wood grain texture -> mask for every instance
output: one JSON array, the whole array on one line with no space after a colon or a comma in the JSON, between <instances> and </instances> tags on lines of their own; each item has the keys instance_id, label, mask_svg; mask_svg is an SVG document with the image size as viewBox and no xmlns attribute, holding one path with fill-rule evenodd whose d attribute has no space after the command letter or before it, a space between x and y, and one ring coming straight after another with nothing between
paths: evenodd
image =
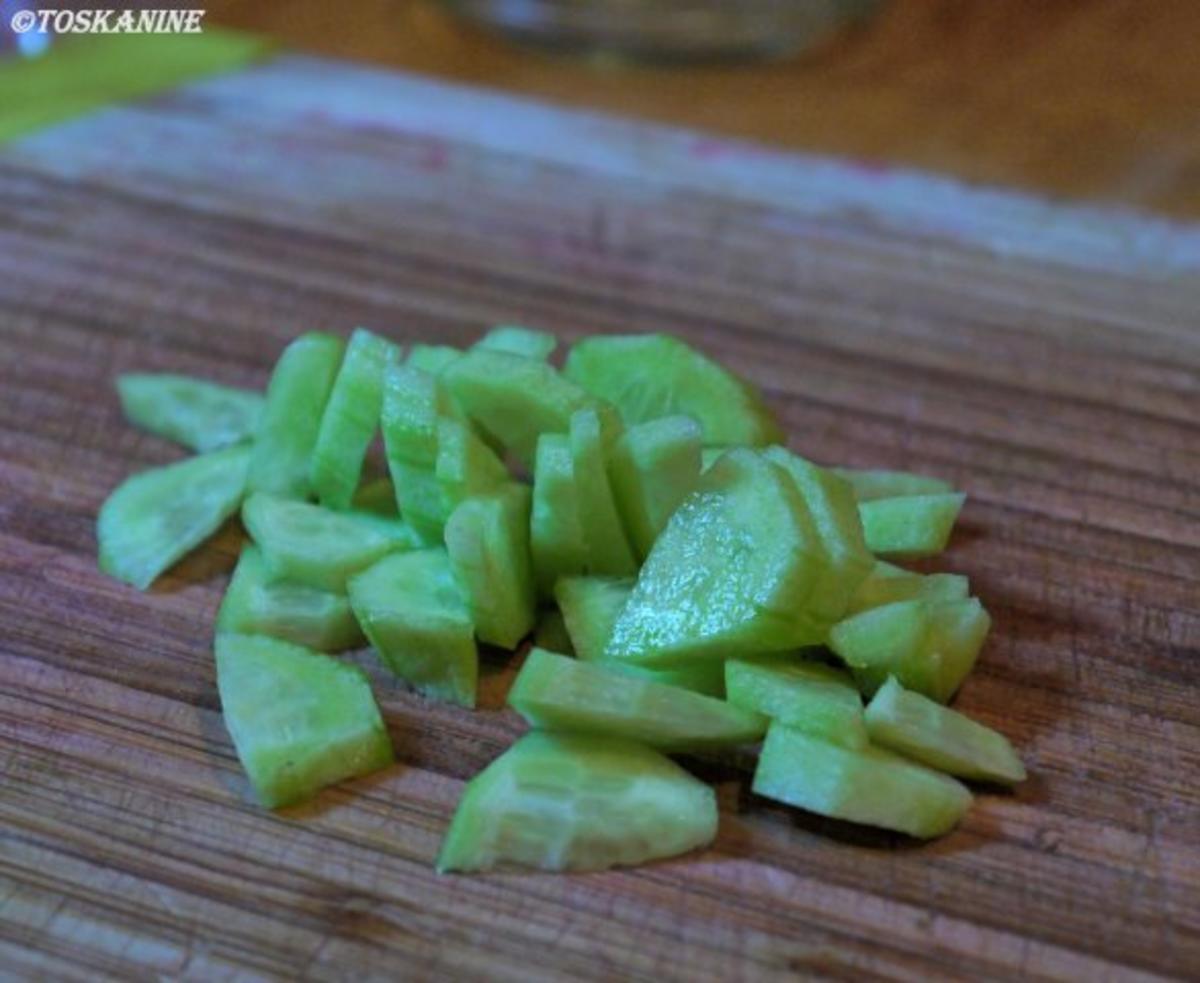
<instances>
[{"instance_id":1,"label":"wood grain texture","mask_svg":"<svg viewBox=\"0 0 1200 983\"><path fill-rule=\"evenodd\" d=\"M1189 977L1200 964L1200 352L1197 230L977 192L917 175L872 172L599 117L578 116L334 63L292 58L42 132L0 154L0 964L0 975L77 979L406 978L754 980L800 976L897 979ZM966 573L996 619L993 635L958 705L1013 738L1032 775L1014 794L982 793L960 830L925 846L811 817L755 798L735 768L705 765L722 798L721 834L711 849L675 861L601 875L436 877L431 863L463 782L522 729L500 703L513 666L489 660L481 713L427 704L387 678L364 653L402 763L391 771L324 793L313 806L274 816L253 806L220 719L210 651L212 620L240 539L232 527L142 595L97 574L92 520L106 493L132 470L175 459L180 452L123 424L110 380L120 370L160 368L261 385L279 348L298 331L368 325L398 338L464 343L493 321L518 321L562 332L673 329L763 384L798 449L822 461L914 468L947 477L971 494L944 568Z\"/></svg>"}]
</instances>

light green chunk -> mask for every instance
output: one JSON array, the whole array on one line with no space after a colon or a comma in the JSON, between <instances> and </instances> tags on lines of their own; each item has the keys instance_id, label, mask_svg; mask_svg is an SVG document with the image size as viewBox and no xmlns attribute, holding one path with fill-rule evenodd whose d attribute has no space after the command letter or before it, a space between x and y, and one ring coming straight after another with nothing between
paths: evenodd
<instances>
[{"instance_id":1,"label":"light green chunk","mask_svg":"<svg viewBox=\"0 0 1200 983\"><path fill-rule=\"evenodd\" d=\"M265 399L261 393L226 386L182 375L133 373L118 376L117 386L123 410L127 419L138 427L182 444L201 453L233 445L253 438L263 414Z\"/></svg>"},{"instance_id":2,"label":"light green chunk","mask_svg":"<svg viewBox=\"0 0 1200 983\"><path fill-rule=\"evenodd\" d=\"M858 501L863 502L894 497L946 493L954 491L951 484L941 479L903 471L832 468L833 472L850 484Z\"/></svg>"},{"instance_id":3,"label":"light green chunk","mask_svg":"<svg viewBox=\"0 0 1200 983\"><path fill-rule=\"evenodd\" d=\"M905 557L916 558L934 555L944 550L966 496L961 493L946 493L880 499L859 503L859 510L867 546L875 554L887 557Z\"/></svg>"},{"instance_id":4,"label":"light green chunk","mask_svg":"<svg viewBox=\"0 0 1200 983\"><path fill-rule=\"evenodd\" d=\"M764 714L787 725L827 741L849 747L863 747L868 743L860 695L850 676L844 671L792 655L782 655L752 660L731 659L725 663L726 698L732 703Z\"/></svg>"},{"instance_id":5,"label":"light green chunk","mask_svg":"<svg viewBox=\"0 0 1200 983\"><path fill-rule=\"evenodd\" d=\"M546 362L559 344L554 334L514 325L499 325L489 330L473 348L508 353Z\"/></svg>"}]
</instances>

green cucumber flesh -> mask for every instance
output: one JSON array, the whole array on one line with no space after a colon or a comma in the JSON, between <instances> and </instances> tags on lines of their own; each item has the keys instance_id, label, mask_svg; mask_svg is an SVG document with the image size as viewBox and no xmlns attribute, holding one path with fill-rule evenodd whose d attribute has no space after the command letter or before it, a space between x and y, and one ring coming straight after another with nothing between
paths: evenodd
<instances>
[{"instance_id":1,"label":"green cucumber flesh","mask_svg":"<svg viewBox=\"0 0 1200 983\"><path fill-rule=\"evenodd\" d=\"M555 334L514 325L499 325L489 330L473 348L507 353L542 361L548 360L557 346L558 342Z\"/></svg>"},{"instance_id":2,"label":"green cucumber flesh","mask_svg":"<svg viewBox=\"0 0 1200 983\"><path fill-rule=\"evenodd\" d=\"M461 502L470 497L489 493L509 483L510 476L506 467L489 446L475 434L470 425L456 419L442 418L438 425L438 450L435 468L435 474L442 501L442 512L447 518Z\"/></svg>"},{"instance_id":3,"label":"green cucumber flesh","mask_svg":"<svg viewBox=\"0 0 1200 983\"><path fill-rule=\"evenodd\" d=\"M366 482L355 493L351 503L352 509L377 515L386 518L399 518L399 512L394 485L390 478L383 477Z\"/></svg>"},{"instance_id":4,"label":"green cucumber flesh","mask_svg":"<svg viewBox=\"0 0 1200 983\"><path fill-rule=\"evenodd\" d=\"M942 703L948 702L973 668L991 627L991 617L977 598L929 602L931 617L931 645L938 655L935 682L925 694Z\"/></svg>"},{"instance_id":5,"label":"green cucumber flesh","mask_svg":"<svg viewBox=\"0 0 1200 983\"><path fill-rule=\"evenodd\" d=\"M511 866L554 871L589 871L671 857L711 843L716 834L718 816L714 792L659 752L626 740L533 732L521 738L466 786L436 862L439 871L479 871Z\"/></svg>"},{"instance_id":6,"label":"green cucumber flesh","mask_svg":"<svg viewBox=\"0 0 1200 983\"><path fill-rule=\"evenodd\" d=\"M435 376L439 375L462 355L462 350L452 346L421 344L415 344L410 347L404 364L413 369L419 370Z\"/></svg>"},{"instance_id":7,"label":"green cucumber flesh","mask_svg":"<svg viewBox=\"0 0 1200 983\"><path fill-rule=\"evenodd\" d=\"M873 500L859 503L859 510L867 546L876 555L888 557L925 557L940 553L946 546L958 515L965 500L963 493L945 493L906 496Z\"/></svg>"},{"instance_id":8,"label":"green cucumber flesh","mask_svg":"<svg viewBox=\"0 0 1200 983\"><path fill-rule=\"evenodd\" d=\"M536 622L533 635L533 645L557 653L572 656L576 653L561 610L557 608L548 608L541 611Z\"/></svg>"},{"instance_id":9,"label":"green cucumber flesh","mask_svg":"<svg viewBox=\"0 0 1200 983\"><path fill-rule=\"evenodd\" d=\"M726 697L730 703L761 713L784 724L829 742L853 748L865 747L868 741L860 695L851 677L844 671L792 655L781 655L751 660L731 659L725 663Z\"/></svg>"},{"instance_id":10,"label":"green cucumber flesh","mask_svg":"<svg viewBox=\"0 0 1200 983\"><path fill-rule=\"evenodd\" d=\"M953 600L966 598L969 594L969 582L965 576L945 573L923 575L905 570L882 561L877 561L871 574L860 586L852 599L847 613L852 614L897 601L918 599L927 600Z\"/></svg>"},{"instance_id":11,"label":"green cucumber flesh","mask_svg":"<svg viewBox=\"0 0 1200 983\"><path fill-rule=\"evenodd\" d=\"M129 373L118 377L117 386L123 411L127 419L138 427L182 444L197 452L203 453L239 443L253 438L262 417L265 401L262 393L230 387L183 375L168 374Z\"/></svg>"},{"instance_id":12,"label":"green cucumber flesh","mask_svg":"<svg viewBox=\"0 0 1200 983\"><path fill-rule=\"evenodd\" d=\"M831 468L833 472L850 484L858 501L863 502L886 498L905 496L948 493L953 491L952 485L941 479L903 471L863 469Z\"/></svg>"},{"instance_id":13,"label":"green cucumber flesh","mask_svg":"<svg viewBox=\"0 0 1200 983\"><path fill-rule=\"evenodd\" d=\"M854 615L833 626L829 635L829 646L852 670L861 690L869 697L884 682L889 674L896 674L908 687L928 693L935 691L940 673L940 657L931 645L932 626L928 604L920 600L892 602Z\"/></svg>"},{"instance_id":14,"label":"green cucumber flesh","mask_svg":"<svg viewBox=\"0 0 1200 983\"><path fill-rule=\"evenodd\" d=\"M273 809L303 801L326 786L386 767L393 762L393 748L364 674L358 668L295 645L266 637L221 633L215 644L218 686L224 718L239 757L261 803Z\"/></svg>"},{"instance_id":15,"label":"green cucumber flesh","mask_svg":"<svg viewBox=\"0 0 1200 983\"><path fill-rule=\"evenodd\" d=\"M725 452L731 448L721 446L714 447L703 447L701 454L701 473L707 472Z\"/></svg>"},{"instance_id":16,"label":"green cucumber flesh","mask_svg":"<svg viewBox=\"0 0 1200 983\"><path fill-rule=\"evenodd\" d=\"M587 548L581 523L573 460L568 438L561 434L545 434L538 440L534 478L531 523L531 547L536 581L542 596L552 596L555 584L560 577L581 574L587 567Z\"/></svg>"},{"instance_id":17,"label":"green cucumber flesh","mask_svg":"<svg viewBox=\"0 0 1200 983\"><path fill-rule=\"evenodd\" d=\"M607 460L612 439L605 431L606 425L596 408L586 408L573 414L568 428L580 521L588 556L587 571L597 575L623 576L636 572L638 564L622 524L608 475Z\"/></svg>"}]
</instances>

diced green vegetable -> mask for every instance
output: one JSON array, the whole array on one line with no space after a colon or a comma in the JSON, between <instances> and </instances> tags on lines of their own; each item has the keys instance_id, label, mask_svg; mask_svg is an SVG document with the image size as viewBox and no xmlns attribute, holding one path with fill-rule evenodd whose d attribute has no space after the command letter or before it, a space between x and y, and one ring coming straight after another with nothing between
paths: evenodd
<instances>
[{"instance_id":1,"label":"diced green vegetable","mask_svg":"<svg viewBox=\"0 0 1200 983\"><path fill-rule=\"evenodd\" d=\"M932 627L931 643L939 658L935 664L937 671L932 689L926 694L940 702L948 702L973 668L991 625L990 615L976 598L930 603Z\"/></svg>"},{"instance_id":2,"label":"diced green vegetable","mask_svg":"<svg viewBox=\"0 0 1200 983\"><path fill-rule=\"evenodd\" d=\"M717 446L713 447L703 447L701 453L701 473L707 472L718 459L731 448L723 446Z\"/></svg>"},{"instance_id":3,"label":"diced green vegetable","mask_svg":"<svg viewBox=\"0 0 1200 983\"><path fill-rule=\"evenodd\" d=\"M960 493L944 493L879 499L860 503L859 509L867 546L874 554L893 557L922 557L937 554L945 548L966 496Z\"/></svg>"},{"instance_id":4,"label":"diced green vegetable","mask_svg":"<svg viewBox=\"0 0 1200 983\"><path fill-rule=\"evenodd\" d=\"M568 438L560 434L545 434L538 440L534 479L531 524L531 547L536 581L542 596L551 596L558 577L581 574L587 569L587 549L581 523L573 460Z\"/></svg>"},{"instance_id":5,"label":"diced green vegetable","mask_svg":"<svg viewBox=\"0 0 1200 983\"><path fill-rule=\"evenodd\" d=\"M845 468L830 469L850 484L858 501L863 502L879 499L907 496L936 494L952 492L953 488L949 483L941 479L903 471L851 469Z\"/></svg>"},{"instance_id":6,"label":"diced green vegetable","mask_svg":"<svg viewBox=\"0 0 1200 983\"><path fill-rule=\"evenodd\" d=\"M558 344L557 338L552 333L540 331L514 325L499 325L489 330L473 348L502 352L538 360L545 361L551 356Z\"/></svg>"},{"instance_id":7,"label":"diced green vegetable","mask_svg":"<svg viewBox=\"0 0 1200 983\"><path fill-rule=\"evenodd\" d=\"M420 344L414 344L410 348L404 364L410 368L422 371L435 376L439 375L462 355L462 350L451 346Z\"/></svg>"},{"instance_id":8,"label":"diced green vegetable","mask_svg":"<svg viewBox=\"0 0 1200 983\"><path fill-rule=\"evenodd\" d=\"M862 691L869 696L883 683L889 673L895 674L912 688L928 693L934 692L940 669L940 657L931 644L932 628L928 605L920 599L887 604L861 612L833 626L829 636L829 647L850 666Z\"/></svg>"},{"instance_id":9,"label":"diced green vegetable","mask_svg":"<svg viewBox=\"0 0 1200 983\"><path fill-rule=\"evenodd\" d=\"M531 650L509 694L508 703L534 727L554 731L630 738L667 751L697 751L757 741L766 731L767 718L754 711L684 689L625 674L601 662L590 663L538 649Z\"/></svg>"},{"instance_id":10,"label":"diced green vegetable","mask_svg":"<svg viewBox=\"0 0 1200 983\"><path fill-rule=\"evenodd\" d=\"M657 751L622 739L527 733L467 785L436 862L439 872L488 870L501 865L550 870L598 870L620 865L631 865L680 854L712 842L717 830L717 810L714 792Z\"/></svg>"},{"instance_id":11,"label":"diced green vegetable","mask_svg":"<svg viewBox=\"0 0 1200 983\"><path fill-rule=\"evenodd\" d=\"M903 600L954 600L969 597L969 584L966 576L942 573L924 575L901 569L883 561L876 561L871 574L860 586L849 606L848 613L853 614L875 607Z\"/></svg>"},{"instance_id":12,"label":"diced green vegetable","mask_svg":"<svg viewBox=\"0 0 1200 983\"><path fill-rule=\"evenodd\" d=\"M541 612L534 628L533 643L540 648L566 655L574 655L575 651L561 611L557 608L548 608Z\"/></svg>"},{"instance_id":13,"label":"diced green vegetable","mask_svg":"<svg viewBox=\"0 0 1200 983\"><path fill-rule=\"evenodd\" d=\"M663 334L595 336L573 345L563 374L589 392L614 404L628 425L680 413L694 418L703 428L705 443L712 445L765 445L780 441L783 435L757 390L678 338Z\"/></svg>"},{"instance_id":14,"label":"diced green vegetable","mask_svg":"<svg viewBox=\"0 0 1200 983\"><path fill-rule=\"evenodd\" d=\"M365 676L358 668L298 646L267 637L221 633L216 640L217 683L226 724L238 754L260 801L272 809L304 801L323 787L386 767L393 762L392 746Z\"/></svg>"},{"instance_id":15,"label":"diced green vegetable","mask_svg":"<svg viewBox=\"0 0 1200 983\"><path fill-rule=\"evenodd\" d=\"M873 747L851 749L828 743L776 722L771 725L753 778L754 793L830 817L876 826L923 838L942 835L954 827L973 801L970 792L956 780L911 762L895 754Z\"/></svg>"},{"instance_id":16,"label":"diced green vegetable","mask_svg":"<svg viewBox=\"0 0 1200 983\"><path fill-rule=\"evenodd\" d=\"M868 743L860 695L850 676L846 672L792 655L782 655L751 660L732 659L725 663L726 694L730 703L756 711L820 739L852 748L864 747Z\"/></svg>"},{"instance_id":17,"label":"diced green vegetable","mask_svg":"<svg viewBox=\"0 0 1200 983\"><path fill-rule=\"evenodd\" d=\"M310 484L322 505L341 510L349 506L358 486L366 453L379 425L381 411L384 373L388 365L398 362L402 352L397 346L365 329L358 328L352 334L323 414L311 461Z\"/></svg>"},{"instance_id":18,"label":"diced green vegetable","mask_svg":"<svg viewBox=\"0 0 1200 983\"><path fill-rule=\"evenodd\" d=\"M216 626L218 632L266 635L323 652L335 652L360 646L364 639L346 596L305 585L283 581L274 582L269 578L260 550L251 544L243 549L219 611Z\"/></svg>"},{"instance_id":19,"label":"diced green vegetable","mask_svg":"<svg viewBox=\"0 0 1200 983\"><path fill-rule=\"evenodd\" d=\"M456 419L442 418L438 425L438 449L435 471L441 502L442 513L447 519L455 508L469 497L482 495L498 489L509 483L510 477L506 468L495 454L473 431L468 424Z\"/></svg>"},{"instance_id":20,"label":"diced green vegetable","mask_svg":"<svg viewBox=\"0 0 1200 983\"><path fill-rule=\"evenodd\" d=\"M125 417L138 427L182 444L201 453L226 447L253 438L262 416L265 400L261 393L226 386L182 375L133 373L118 376L117 386Z\"/></svg>"},{"instance_id":21,"label":"diced green vegetable","mask_svg":"<svg viewBox=\"0 0 1200 983\"><path fill-rule=\"evenodd\" d=\"M865 713L866 724L872 741L937 769L959 777L1010 784L1025 780L1026 772L1010 743L1003 735L917 693L907 691L891 676L873 697Z\"/></svg>"},{"instance_id":22,"label":"diced green vegetable","mask_svg":"<svg viewBox=\"0 0 1200 983\"><path fill-rule=\"evenodd\" d=\"M474 707L478 674L478 662L473 626L466 599L454 576L446 550L437 548L393 554L351 579L348 586L351 604L362 629L387 666L426 696L467 707Z\"/></svg>"},{"instance_id":23,"label":"diced green vegetable","mask_svg":"<svg viewBox=\"0 0 1200 983\"><path fill-rule=\"evenodd\" d=\"M237 510L245 490L250 450L248 444L215 451L131 476L110 494L100 510L97 523L100 570L144 591L156 577L214 533Z\"/></svg>"},{"instance_id":24,"label":"diced green vegetable","mask_svg":"<svg viewBox=\"0 0 1200 983\"><path fill-rule=\"evenodd\" d=\"M363 484L355 494L352 501L353 510L371 513L386 518L400 518L394 486L390 478L379 478Z\"/></svg>"},{"instance_id":25,"label":"diced green vegetable","mask_svg":"<svg viewBox=\"0 0 1200 983\"><path fill-rule=\"evenodd\" d=\"M587 408L572 414L569 427L569 439L572 457L576 494L584 540L587 550L587 572L599 575L622 576L636 572L638 565L620 519L608 474L607 463L612 435L605 433L605 424L596 408Z\"/></svg>"},{"instance_id":26,"label":"diced green vegetable","mask_svg":"<svg viewBox=\"0 0 1200 983\"><path fill-rule=\"evenodd\" d=\"M332 335L313 332L301 336L287 346L276 364L269 384L262 419L255 439L248 480L249 490L293 498L305 498L310 492L310 463L326 405L343 355L344 345L342 339Z\"/></svg>"}]
</instances>

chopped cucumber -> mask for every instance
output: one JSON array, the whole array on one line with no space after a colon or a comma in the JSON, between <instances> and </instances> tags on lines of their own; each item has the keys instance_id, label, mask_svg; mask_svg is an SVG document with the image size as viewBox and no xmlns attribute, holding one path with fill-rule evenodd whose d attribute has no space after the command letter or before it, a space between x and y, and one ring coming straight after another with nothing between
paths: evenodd
<instances>
[{"instance_id":1,"label":"chopped cucumber","mask_svg":"<svg viewBox=\"0 0 1200 983\"><path fill-rule=\"evenodd\" d=\"M560 434L545 434L538 440L534 480L531 525L531 546L535 575L540 594L551 597L558 577L580 574L587 569L587 548L581 523L573 460L568 437Z\"/></svg>"},{"instance_id":2,"label":"chopped cucumber","mask_svg":"<svg viewBox=\"0 0 1200 983\"><path fill-rule=\"evenodd\" d=\"M242 510L243 523L253 539L262 549L268 575L273 579L293 581L329 591L344 592L348 578L369 566L388 553L416 548L420 541L405 522L364 512L335 512L313 504L289 500L258 493L247 498Z\"/></svg>"},{"instance_id":3,"label":"chopped cucumber","mask_svg":"<svg viewBox=\"0 0 1200 983\"><path fill-rule=\"evenodd\" d=\"M547 361L559 343L552 333L534 330L514 325L498 325L487 332L473 348L507 353L542 361Z\"/></svg>"},{"instance_id":4,"label":"chopped cucumber","mask_svg":"<svg viewBox=\"0 0 1200 983\"><path fill-rule=\"evenodd\" d=\"M1026 772L1010 743L1003 735L917 693L907 691L890 676L871 701L865 713L866 725L872 741L937 769L959 777L1010 784L1026 779Z\"/></svg>"},{"instance_id":5,"label":"chopped cucumber","mask_svg":"<svg viewBox=\"0 0 1200 983\"><path fill-rule=\"evenodd\" d=\"M725 663L726 694L730 703L756 711L820 739L852 748L865 747L868 741L860 695L850 676L846 672L792 655L782 655L751 660L731 659Z\"/></svg>"},{"instance_id":6,"label":"chopped cucumber","mask_svg":"<svg viewBox=\"0 0 1200 983\"><path fill-rule=\"evenodd\" d=\"M606 425L596 408L587 408L572 414L569 426L569 441L571 450L576 494L584 540L587 550L587 571L599 575L622 576L636 572L638 564L620 519L609 478L607 464L612 435L605 432Z\"/></svg>"},{"instance_id":7,"label":"chopped cucumber","mask_svg":"<svg viewBox=\"0 0 1200 983\"><path fill-rule=\"evenodd\" d=\"M434 376L439 375L462 355L462 350L452 346L419 344L414 344L410 348L404 364L410 368L422 371Z\"/></svg>"},{"instance_id":8,"label":"chopped cucumber","mask_svg":"<svg viewBox=\"0 0 1200 983\"><path fill-rule=\"evenodd\" d=\"M406 365L391 365L385 373L381 421L387 459L402 516L422 538L431 543L440 543L445 517L441 491L436 474L439 428L442 419L451 416L449 399L439 383L432 375Z\"/></svg>"},{"instance_id":9,"label":"chopped cucumber","mask_svg":"<svg viewBox=\"0 0 1200 983\"><path fill-rule=\"evenodd\" d=\"M343 354L343 340L333 335L313 332L301 336L287 346L277 362L268 386L265 408L255 440L248 481L248 489L291 498L306 498L310 491L310 463L326 406Z\"/></svg>"},{"instance_id":10,"label":"chopped cucumber","mask_svg":"<svg viewBox=\"0 0 1200 983\"><path fill-rule=\"evenodd\" d=\"M848 613L852 614L897 601L918 599L931 600L954 600L969 597L969 583L966 576L942 573L924 575L901 569L883 561L877 561L871 574L860 586L849 606Z\"/></svg>"},{"instance_id":11,"label":"chopped cucumber","mask_svg":"<svg viewBox=\"0 0 1200 983\"><path fill-rule=\"evenodd\" d=\"M704 447L701 452L701 473L707 472L726 451L732 448L720 446L714 447Z\"/></svg>"},{"instance_id":12,"label":"chopped cucumber","mask_svg":"<svg viewBox=\"0 0 1200 983\"><path fill-rule=\"evenodd\" d=\"M351 579L348 586L350 601L362 629L387 666L426 696L467 707L474 707L479 666L473 627L466 599L454 576L446 550L439 548L393 554Z\"/></svg>"},{"instance_id":13,"label":"chopped cucumber","mask_svg":"<svg viewBox=\"0 0 1200 983\"><path fill-rule=\"evenodd\" d=\"M940 657L931 646L932 628L929 605L919 599L882 605L852 616L832 627L829 637L829 647L850 666L862 691L869 696L885 681L889 673L894 673L910 687L926 693L934 693L940 669Z\"/></svg>"},{"instance_id":14,"label":"chopped cucumber","mask_svg":"<svg viewBox=\"0 0 1200 983\"><path fill-rule=\"evenodd\" d=\"M243 549L219 610L216 626L218 632L267 635L323 652L335 652L356 647L363 643L363 637L346 596L301 584L270 580L260 550L251 544Z\"/></svg>"},{"instance_id":15,"label":"chopped cucumber","mask_svg":"<svg viewBox=\"0 0 1200 983\"><path fill-rule=\"evenodd\" d=\"M901 471L835 468L831 470L850 484L858 501L863 502L887 498L946 493L953 491L952 485L942 479Z\"/></svg>"},{"instance_id":16,"label":"chopped cucumber","mask_svg":"<svg viewBox=\"0 0 1200 983\"><path fill-rule=\"evenodd\" d=\"M358 668L295 645L267 637L222 633L217 636L215 646L218 688L225 721L241 761L261 803L272 809L300 802L326 786L386 767L393 762L393 748L364 674Z\"/></svg>"},{"instance_id":17,"label":"chopped cucumber","mask_svg":"<svg viewBox=\"0 0 1200 983\"><path fill-rule=\"evenodd\" d=\"M117 386L124 414L136 426L184 445L201 453L237 444L254 436L262 416L265 400L260 393L226 386L182 375L137 373L118 376Z\"/></svg>"},{"instance_id":18,"label":"chopped cucumber","mask_svg":"<svg viewBox=\"0 0 1200 983\"><path fill-rule=\"evenodd\" d=\"M644 560L675 510L697 484L701 470L702 431L695 421L685 416L673 416L645 422L631 427L616 441L609 463L609 471L620 514L638 557Z\"/></svg>"},{"instance_id":19,"label":"chopped cucumber","mask_svg":"<svg viewBox=\"0 0 1200 983\"><path fill-rule=\"evenodd\" d=\"M509 484L510 476L504 464L467 424L457 419L443 418L438 423L438 450L435 468L435 474L441 498L441 513L447 518L458 505L470 497L485 494Z\"/></svg>"},{"instance_id":20,"label":"chopped cucumber","mask_svg":"<svg viewBox=\"0 0 1200 983\"><path fill-rule=\"evenodd\" d=\"M533 642L536 647L566 655L574 655L575 651L561 611L557 608L549 608L541 612L534 629Z\"/></svg>"},{"instance_id":21,"label":"chopped cucumber","mask_svg":"<svg viewBox=\"0 0 1200 983\"><path fill-rule=\"evenodd\" d=\"M510 692L507 702L534 727L552 731L623 737L669 751L698 751L758 741L766 731L767 718L754 711L681 688L625 674L602 663L589 663L536 648L530 652Z\"/></svg>"},{"instance_id":22,"label":"chopped cucumber","mask_svg":"<svg viewBox=\"0 0 1200 983\"><path fill-rule=\"evenodd\" d=\"M211 452L132 476L115 489L104 502L97 520L99 567L103 572L145 591L156 577L210 536L236 511L244 494L251 451L248 444Z\"/></svg>"},{"instance_id":23,"label":"chopped cucumber","mask_svg":"<svg viewBox=\"0 0 1200 983\"><path fill-rule=\"evenodd\" d=\"M706 445L764 445L781 441L782 431L754 388L679 339L663 334L592 337L573 345L563 373L587 391L614 404L628 425L680 413L694 418L702 427Z\"/></svg>"},{"instance_id":24,"label":"chopped cucumber","mask_svg":"<svg viewBox=\"0 0 1200 983\"><path fill-rule=\"evenodd\" d=\"M818 548L802 519L805 506L785 472L758 453L745 449L728 452L701 479L697 488L676 511L647 559L628 602L613 629L605 656L656 667L700 659L717 659L785 650L821 642L826 631L803 613L802 606L824 564Z\"/></svg>"},{"instance_id":25,"label":"chopped cucumber","mask_svg":"<svg viewBox=\"0 0 1200 983\"><path fill-rule=\"evenodd\" d=\"M966 496L961 493L945 493L885 498L859 503L859 509L867 546L876 555L897 557L922 557L936 554L944 550Z\"/></svg>"},{"instance_id":26,"label":"chopped cucumber","mask_svg":"<svg viewBox=\"0 0 1200 983\"><path fill-rule=\"evenodd\" d=\"M940 702L948 702L973 668L991 626L990 616L977 598L930 603L932 626L931 642L939 657L936 662L937 672L932 690L926 694Z\"/></svg>"},{"instance_id":27,"label":"chopped cucumber","mask_svg":"<svg viewBox=\"0 0 1200 983\"><path fill-rule=\"evenodd\" d=\"M359 482L366 453L379 425L381 412L384 374L388 366L399 361L401 352L397 346L365 329L358 328L352 334L323 414L311 461L310 483L320 502L331 508L343 509L349 506Z\"/></svg>"},{"instance_id":28,"label":"chopped cucumber","mask_svg":"<svg viewBox=\"0 0 1200 983\"><path fill-rule=\"evenodd\" d=\"M851 749L828 743L776 722L770 726L753 780L754 793L830 817L876 826L925 839L943 834L955 826L973 801L970 792L956 780L911 762L895 754L873 747Z\"/></svg>"},{"instance_id":29,"label":"chopped cucumber","mask_svg":"<svg viewBox=\"0 0 1200 983\"><path fill-rule=\"evenodd\" d=\"M387 518L400 518L393 482L388 478L378 478L361 486L354 495L352 502L353 509Z\"/></svg>"},{"instance_id":30,"label":"chopped cucumber","mask_svg":"<svg viewBox=\"0 0 1200 983\"><path fill-rule=\"evenodd\" d=\"M548 870L597 870L673 856L710 843L716 835L718 816L714 791L657 751L627 740L533 732L525 735L466 786L436 863L439 872L488 870L500 865Z\"/></svg>"},{"instance_id":31,"label":"chopped cucumber","mask_svg":"<svg viewBox=\"0 0 1200 983\"><path fill-rule=\"evenodd\" d=\"M465 499L452 513L445 526L445 540L450 563L467 596L477 636L483 641L513 650L534 624L536 599L529 545L530 493L528 486L510 483L488 494Z\"/></svg>"}]
</instances>

